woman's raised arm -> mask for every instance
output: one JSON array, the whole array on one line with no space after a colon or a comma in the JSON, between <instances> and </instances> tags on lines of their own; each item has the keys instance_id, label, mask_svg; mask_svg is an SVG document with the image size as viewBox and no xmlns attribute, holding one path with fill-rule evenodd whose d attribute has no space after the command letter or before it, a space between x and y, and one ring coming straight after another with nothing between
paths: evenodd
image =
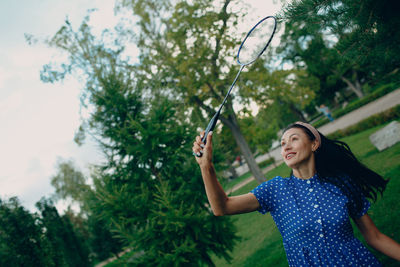
<instances>
[{"instance_id":1,"label":"woman's raised arm","mask_svg":"<svg viewBox=\"0 0 400 267\"><path fill-rule=\"evenodd\" d=\"M200 167L203 180L207 196L213 212L217 216L237 214L251 212L256 210L260 207L258 201L252 193L231 197L227 196L217 179L215 169L212 160L212 131L207 135L206 146L201 140L201 136L197 136L193 146L193 152L196 154L202 156L196 156L196 160Z\"/></svg>"}]
</instances>

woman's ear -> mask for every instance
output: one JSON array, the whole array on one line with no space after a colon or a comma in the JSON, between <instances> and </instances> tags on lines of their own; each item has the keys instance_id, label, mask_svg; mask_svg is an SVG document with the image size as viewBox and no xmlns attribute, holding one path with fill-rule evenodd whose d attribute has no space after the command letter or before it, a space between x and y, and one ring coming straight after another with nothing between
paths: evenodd
<instances>
[{"instance_id":1,"label":"woman's ear","mask_svg":"<svg viewBox=\"0 0 400 267\"><path fill-rule=\"evenodd\" d=\"M312 144L312 152L314 152L318 149L319 145L319 143L317 139L315 139Z\"/></svg>"}]
</instances>

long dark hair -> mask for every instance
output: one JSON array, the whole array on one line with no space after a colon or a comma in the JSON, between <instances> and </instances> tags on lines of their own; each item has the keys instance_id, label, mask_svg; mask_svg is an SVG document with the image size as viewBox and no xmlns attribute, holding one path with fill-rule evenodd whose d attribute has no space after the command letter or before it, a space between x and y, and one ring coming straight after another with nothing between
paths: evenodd
<instances>
[{"instance_id":1,"label":"long dark hair","mask_svg":"<svg viewBox=\"0 0 400 267\"><path fill-rule=\"evenodd\" d=\"M352 152L349 146L344 142L336 140L331 140L319 132L321 139L321 143L319 147L315 152L315 161L318 178L321 182L327 182L335 185L348 197L354 202L357 211L361 211L363 207L363 198L365 197L375 202L377 200L378 192L382 196L388 182L381 176L367 167L358 160ZM316 138L310 130L301 125L295 123L288 126L284 131L285 132L292 128L300 128L305 132L311 141L315 140Z\"/></svg>"}]
</instances>

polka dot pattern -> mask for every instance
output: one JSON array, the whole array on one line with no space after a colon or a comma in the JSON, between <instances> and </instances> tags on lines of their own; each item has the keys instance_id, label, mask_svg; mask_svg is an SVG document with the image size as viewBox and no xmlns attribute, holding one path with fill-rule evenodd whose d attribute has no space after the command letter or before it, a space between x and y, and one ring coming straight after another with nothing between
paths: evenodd
<instances>
[{"instance_id":1,"label":"polka dot pattern","mask_svg":"<svg viewBox=\"0 0 400 267\"><path fill-rule=\"evenodd\" d=\"M289 266L381 266L371 252L354 236L349 217L360 217L368 211L370 204L365 198L363 204L363 209L360 213L355 210L355 205L334 185L321 182L316 175L306 180L292 176L288 178L283 178L279 176L261 184L251 191L256 197L260 205L259 212L263 214L270 212L282 236Z\"/></svg>"}]
</instances>

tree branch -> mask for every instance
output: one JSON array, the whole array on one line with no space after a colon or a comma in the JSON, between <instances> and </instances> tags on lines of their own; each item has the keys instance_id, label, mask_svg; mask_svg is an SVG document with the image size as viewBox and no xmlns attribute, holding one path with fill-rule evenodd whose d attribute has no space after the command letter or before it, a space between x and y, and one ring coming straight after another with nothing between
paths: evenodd
<instances>
[{"instance_id":1,"label":"tree branch","mask_svg":"<svg viewBox=\"0 0 400 267\"><path fill-rule=\"evenodd\" d=\"M216 97L214 98L221 100L222 102L223 97L219 94L217 92L213 86L207 81L205 83L208 87L209 88L211 93Z\"/></svg>"},{"instance_id":2,"label":"tree branch","mask_svg":"<svg viewBox=\"0 0 400 267\"><path fill-rule=\"evenodd\" d=\"M214 78L217 80L219 72L218 74L217 60L219 56L221 48L221 47L220 43L223 35L227 27L227 21L230 17L227 12L227 7L231 1L232 0L226 0L219 14L219 16L222 20L223 24L219 31L218 30L218 35L216 36L216 40L215 49L213 54L211 58L211 62L212 66L211 72Z\"/></svg>"}]
</instances>

